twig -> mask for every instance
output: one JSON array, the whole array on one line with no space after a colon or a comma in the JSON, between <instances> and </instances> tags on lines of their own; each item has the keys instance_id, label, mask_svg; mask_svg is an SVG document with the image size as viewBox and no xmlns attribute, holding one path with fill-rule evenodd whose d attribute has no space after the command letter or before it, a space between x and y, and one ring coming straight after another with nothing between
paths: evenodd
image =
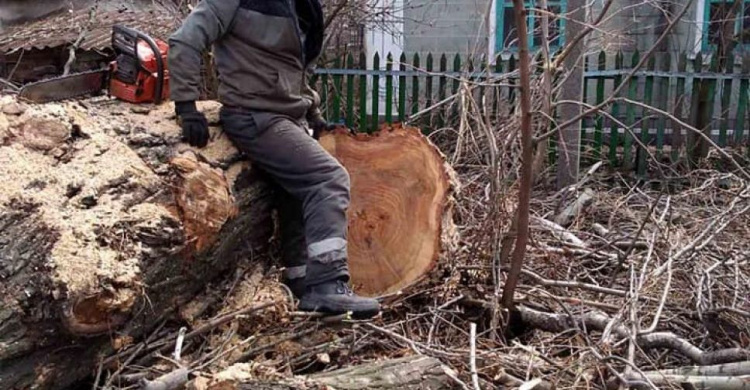
<instances>
[{"instance_id":1,"label":"twig","mask_svg":"<svg viewBox=\"0 0 750 390\"><path fill-rule=\"evenodd\" d=\"M174 356L174 360L179 361L180 361L181 357L183 343L185 338L185 336L187 329L186 327L180 327L179 332L177 340L175 346Z\"/></svg>"},{"instance_id":2,"label":"twig","mask_svg":"<svg viewBox=\"0 0 750 390\"><path fill-rule=\"evenodd\" d=\"M479 383L477 368L476 363L476 323L471 322L470 325L470 366L472 381L475 390L481 390Z\"/></svg>"},{"instance_id":3,"label":"twig","mask_svg":"<svg viewBox=\"0 0 750 390\"><path fill-rule=\"evenodd\" d=\"M465 355L449 352L437 350L431 347L423 345L418 345L418 343L403 336L389 330L370 323L365 323L364 326L378 332L396 339L405 343L415 352L421 355L426 354L425 351L433 354L440 355L444 357L456 358L460 357L465 359Z\"/></svg>"},{"instance_id":4,"label":"twig","mask_svg":"<svg viewBox=\"0 0 750 390\"><path fill-rule=\"evenodd\" d=\"M103 368L103 359L100 359L100 360L94 382L92 388L92 390L97 390L101 376Z\"/></svg>"},{"instance_id":5,"label":"twig","mask_svg":"<svg viewBox=\"0 0 750 390\"><path fill-rule=\"evenodd\" d=\"M544 227L550 231L554 234L559 236L566 241L576 246L583 248L587 247L586 243L572 233L568 230L554 222L548 220L543 218L532 216L530 219Z\"/></svg>"},{"instance_id":6,"label":"twig","mask_svg":"<svg viewBox=\"0 0 750 390\"><path fill-rule=\"evenodd\" d=\"M647 371L643 373L647 375L651 374L674 375L705 376L737 376L750 375L750 360L746 361L715 365L682 367L674 369L668 369L656 371Z\"/></svg>"},{"instance_id":7,"label":"twig","mask_svg":"<svg viewBox=\"0 0 750 390\"><path fill-rule=\"evenodd\" d=\"M726 376L702 376L680 375L671 375L655 372L653 373L648 373L644 376L632 374L627 377L631 380L638 380L644 378L651 381L656 385L668 386L669 385L679 385L683 388L706 390L750 390L750 376L742 376L738 377Z\"/></svg>"},{"instance_id":8,"label":"twig","mask_svg":"<svg viewBox=\"0 0 750 390\"><path fill-rule=\"evenodd\" d=\"M601 293L623 297L627 297L627 292L625 291L596 285L573 281L560 281L547 279L529 270L522 270L522 274L532 277L535 281L537 283L544 286L548 286L568 288L575 288L588 290ZM642 298L645 299L652 300L652 298L644 297Z\"/></svg>"},{"instance_id":9,"label":"twig","mask_svg":"<svg viewBox=\"0 0 750 390\"><path fill-rule=\"evenodd\" d=\"M142 390L174 390L183 387L188 381L189 368L182 367L178 369L162 376L152 381L142 380Z\"/></svg>"},{"instance_id":10,"label":"twig","mask_svg":"<svg viewBox=\"0 0 750 390\"><path fill-rule=\"evenodd\" d=\"M282 343L300 338L309 335L318 331L317 325L308 329L302 331L296 332L264 345L246 351L241 355L235 359L232 360L231 364L238 362L243 362L249 359L256 354L262 351L266 350Z\"/></svg>"},{"instance_id":11,"label":"twig","mask_svg":"<svg viewBox=\"0 0 750 390\"><path fill-rule=\"evenodd\" d=\"M656 348L666 348L679 352L693 361L702 365L732 362L750 359L750 351L739 348L731 348L708 352L702 350L688 341L670 332L658 332L636 337L637 343L643 349ZM593 329L604 330L611 323L611 318L607 314L591 312L576 316L572 316L561 314L550 314L523 307L519 307L518 309L524 323L530 326L552 332L562 332L568 330L572 324L580 324L589 330ZM631 334L630 330L624 325L616 325L611 327L611 332L622 338L629 338Z\"/></svg>"},{"instance_id":12,"label":"twig","mask_svg":"<svg viewBox=\"0 0 750 390\"><path fill-rule=\"evenodd\" d=\"M88 33L89 27L92 22L96 20L96 7L92 7L89 12L89 18L85 25L81 27L81 31L77 39L69 49L69 57L67 61L64 66L63 76L67 76L70 72L70 69L76 59L76 52L85 38Z\"/></svg>"},{"instance_id":13,"label":"twig","mask_svg":"<svg viewBox=\"0 0 750 390\"><path fill-rule=\"evenodd\" d=\"M611 287L613 286L616 279L619 274L619 270L635 248L635 245L650 218L664 193L664 189L662 187L662 191L660 191L656 200L652 204L648 212L641 223L638 229L632 237L631 243L627 250L618 257L618 263L609 281L608 286Z\"/></svg>"}]
</instances>

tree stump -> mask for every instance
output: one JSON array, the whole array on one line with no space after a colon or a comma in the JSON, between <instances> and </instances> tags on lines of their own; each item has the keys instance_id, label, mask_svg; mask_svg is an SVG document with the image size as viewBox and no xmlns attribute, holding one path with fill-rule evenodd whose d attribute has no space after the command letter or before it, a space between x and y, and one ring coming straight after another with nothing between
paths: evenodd
<instances>
[{"instance_id":1,"label":"tree stump","mask_svg":"<svg viewBox=\"0 0 750 390\"><path fill-rule=\"evenodd\" d=\"M273 231L272 208L273 190L215 126L212 130L212 141L207 148L195 150L181 143L171 104L145 110L121 102L100 100L31 106L15 115L0 115L0 195L0 388L64 388L94 373L101 357L111 356L124 340L139 341L166 318L172 318L208 284L231 276L238 259L266 250ZM450 196L453 182L440 154L416 129L387 129L374 136L351 136L340 132L324 135L321 142L349 170L353 186L350 214L350 260L355 286L371 295L389 293L413 284L433 268L441 251L441 237L450 231ZM218 125L218 103L205 101L201 105L212 125Z\"/></svg>"}]
</instances>

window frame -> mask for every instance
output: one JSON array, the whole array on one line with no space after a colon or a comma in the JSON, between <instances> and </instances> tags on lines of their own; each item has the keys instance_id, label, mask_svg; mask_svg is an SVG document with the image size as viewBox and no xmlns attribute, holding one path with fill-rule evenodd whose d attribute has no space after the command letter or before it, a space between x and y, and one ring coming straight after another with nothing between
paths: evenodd
<instances>
[{"instance_id":1,"label":"window frame","mask_svg":"<svg viewBox=\"0 0 750 390\"><path fill-rule=\"evenodd\" d=\"M701 49L704 51L716 51L717 47L717 44L710 42L711 7L713 4L730 3L734 0L703 0L703 11L701 27L702 27L701 36ZM744 17L745 7L750 6L750 0L742 0L742 4L738 13L735 23L735 33L741 31ZM740 48L750 48L750 40L746 43L741 42L735 46L735 49Z\"/></svg>"},{"instance_id":2,"label":"window frame","mask_svg":"<svg viewBox=\"0 0 750 390\"><path fill-rule=\"evenodd\" d=\"M494 47L494 53L511 52L518 52L517 46L511 47L504 47L505 38L505 10L513 8L512 0L494 0L495 16ZM534 46L534 29L535 19L537 18L536 13L532 12L526 16L527 34L530 51L540 50L542 46ZM556 51L565 45L565 35L566 19L561 17L558 21L559 25L558 29L559 31L558 44L549 46L551 51ZM547 7L560 6L560 14L567 14L567 0L547 0ZM528 8L537 8L537 0L526 0L523 5Z\"/></svg>"}]
</instances>

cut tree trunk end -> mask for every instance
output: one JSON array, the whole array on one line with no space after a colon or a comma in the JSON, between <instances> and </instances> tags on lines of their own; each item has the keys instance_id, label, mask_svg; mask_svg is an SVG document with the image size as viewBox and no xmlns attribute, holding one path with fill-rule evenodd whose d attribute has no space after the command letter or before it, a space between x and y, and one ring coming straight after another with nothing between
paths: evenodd
<instances>
[{"instance_id":1,"label":"cut tree trunk end","mask_svg":"<svg viewBox=\"0 0 750 390\"><path fill-rule=\"evenodd\" d=\"M233 277L238 261L265 253L274 228L271 211L274 191L216 127L211 127L212 141L206 148L197 150L180 143L180 128L175 124L172 104L149 108L94 98L90 101L31 106L14 114L0 114L0 178L4 183L0 192L0 388L64 388L94 374L101 357L111 356L118 350L141 340L161 322L178 316L207 284ZM387 129L373 136L352 136L339 132L323 135L322 143L349 171L353 186L350 210L350 259L354 282L359 290L373 295L388 293L413 285L434 266L444 246L440 239L452 233L451 214L452 174L436 148L415 129ZM218 103L200 102L212 125L218 124ZM17 104L4 98L0 105Z\"/></svg>"},{"instance_id":2,"label":"cut tree trunk end","mask_svg":"<svg viewBox=\"0 0 750 390\"><path fill-rule=\"evenodd\" d=\"M335 131L321 136L320 144L340 161L351 177L351 203L349 211L349 258L353 284L357 292L372 296L392 294L417 282L433 268L444 248L453 243L452 196L458 185L452 171L437 148L426 139L417 128L387 127L372 135L358 134L353 136L346 130Z\"/></svg>"}]
</instances>

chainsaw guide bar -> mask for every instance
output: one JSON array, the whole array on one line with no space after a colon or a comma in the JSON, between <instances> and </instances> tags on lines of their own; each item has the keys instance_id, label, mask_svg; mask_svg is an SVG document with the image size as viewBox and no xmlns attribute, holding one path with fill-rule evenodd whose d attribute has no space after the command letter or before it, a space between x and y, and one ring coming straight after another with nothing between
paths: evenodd
<instances>
[{"instance_id":1,"label":"chainsaw guide bar","mask_svg":"<svg viewBox=\"0 0 750 390\"><path fill-rule=\"evenodd\" d=\"M35 103L49 103L78 97L102 91L106 87L109 74L109 69L101 69L90 71L43 80L25 85L19 92L18 97L25 100Z\"/></svg>"}]
</instances>

